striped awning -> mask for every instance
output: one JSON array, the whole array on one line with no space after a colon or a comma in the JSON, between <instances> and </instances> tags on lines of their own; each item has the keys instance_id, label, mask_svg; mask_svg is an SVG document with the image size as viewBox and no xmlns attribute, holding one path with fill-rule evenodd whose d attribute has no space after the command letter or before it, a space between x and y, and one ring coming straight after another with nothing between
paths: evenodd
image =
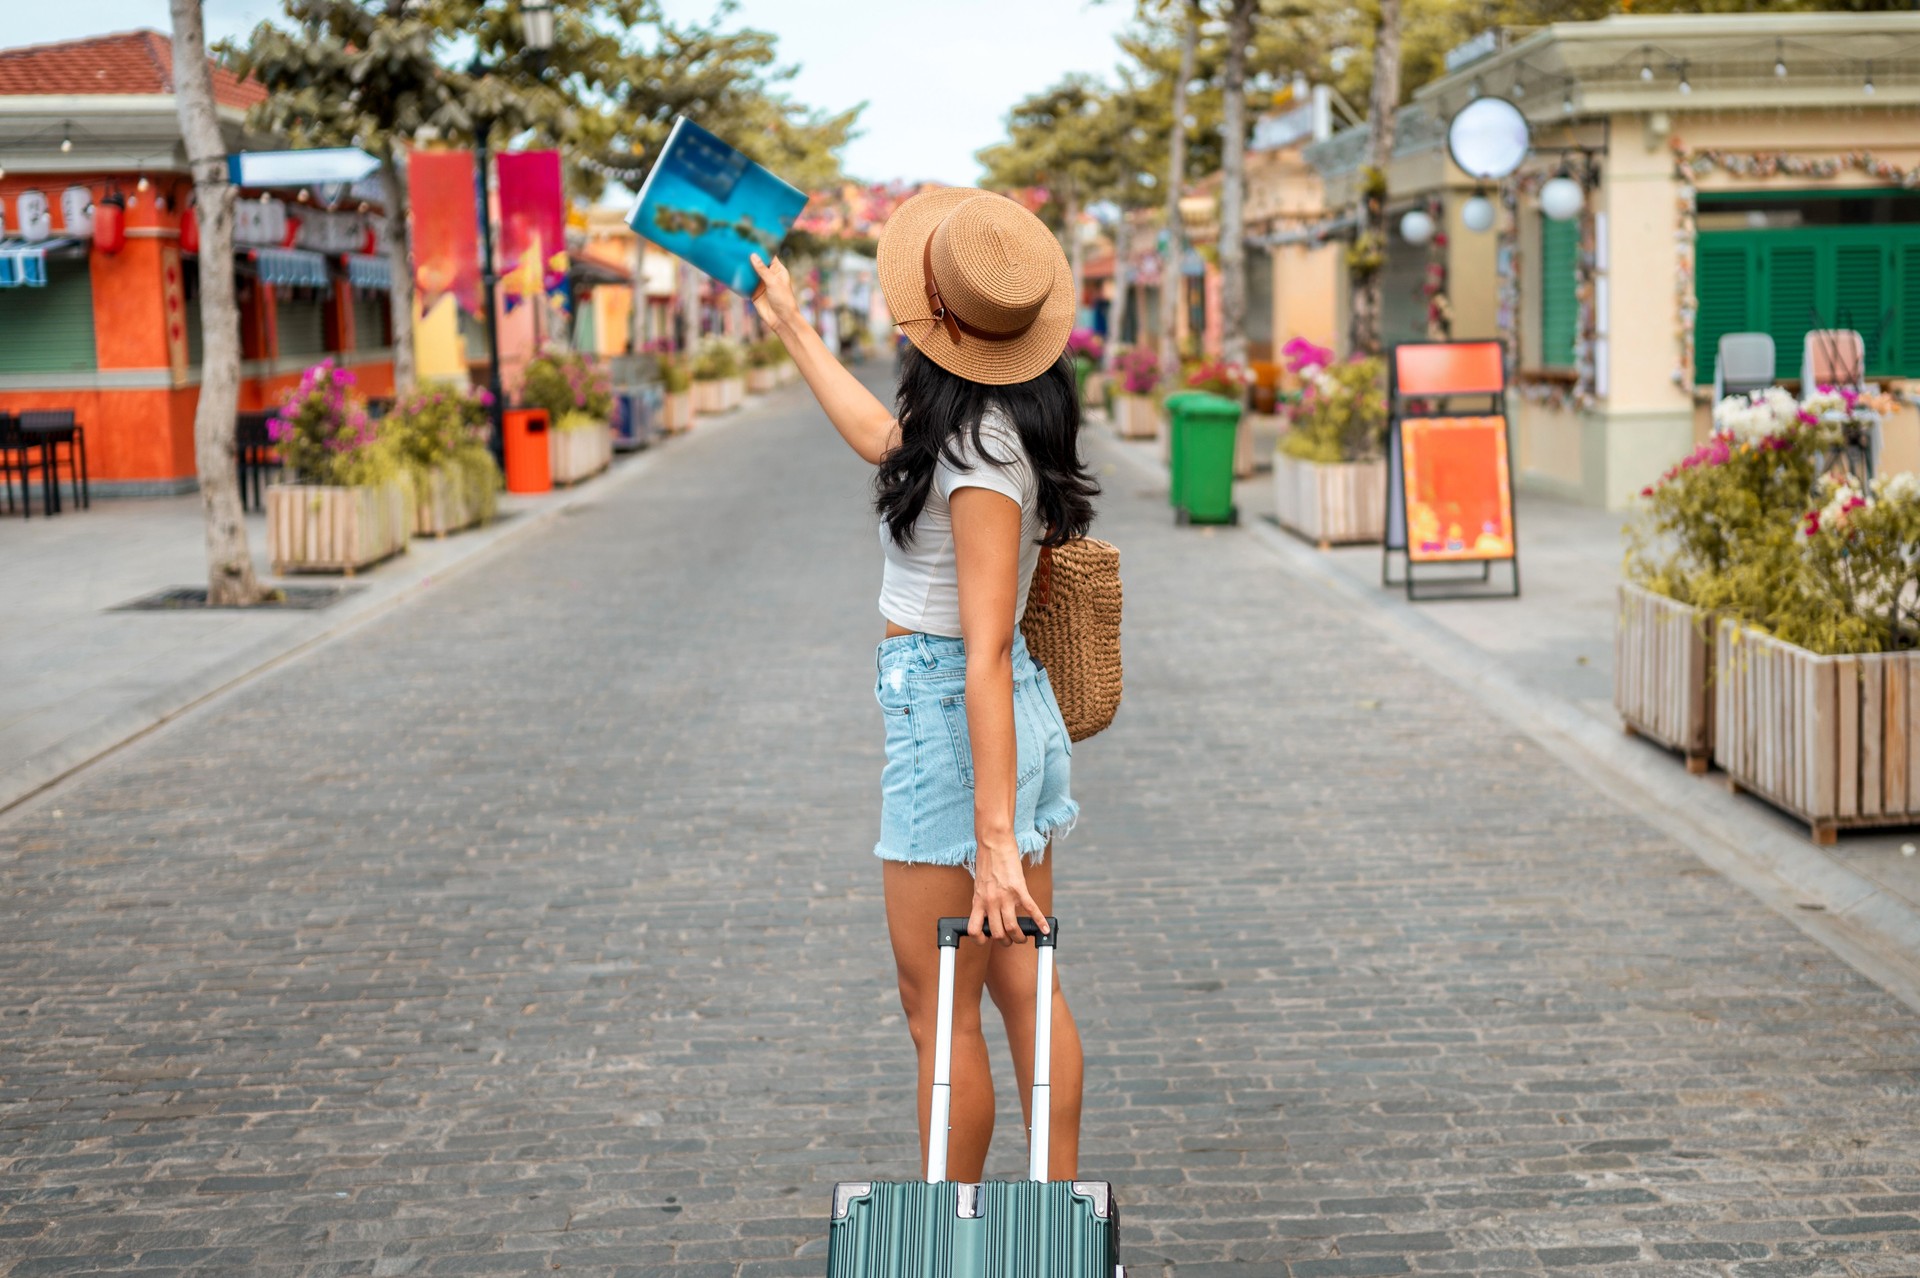
<instances>
[{"instance_id":1,"label":"striped awning","mask_svg":"<svg viewBox=\"0 0 1920 1278\"><path fill-rule=\"evenodd\" d=\"M325 287L330 283L325 256L317 252L295 249L258 248L247 251L259 278L265 283L277 286L294 285Z\"/></svg>"},{"instance_id":2,"label":"striped awning","mask_svg":"<svg viewBox=\"0 0 1920 1278\"><path fill-rule=\"evenodd\" d=\"M0 240L0 288L29 287L46 287L47 281L46 256L49 252L75 246L78 242L70 239L60 238L34 242L18 239Z\"/></svg>"},{"instance_id":3,"label":"striped awning","mask_svg":"<svg viewBox=\"0 0 1920 1278\"><path fill-rule=\"evenodd\" d=\"M349 283L356 289L391 291L392 286L391 260L387 257L362 254L348 254L345 258Z\"/></svg>"}]
</instances>

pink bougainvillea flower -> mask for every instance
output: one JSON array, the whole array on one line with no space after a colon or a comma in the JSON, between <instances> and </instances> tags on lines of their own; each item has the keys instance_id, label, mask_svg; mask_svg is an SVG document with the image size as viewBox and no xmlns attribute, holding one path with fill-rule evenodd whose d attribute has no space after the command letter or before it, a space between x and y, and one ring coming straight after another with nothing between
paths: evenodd
<instances>
[{"instance_id":1,"label":"pink bougainvillea flower","mask_svg":"<svg viewBox=\"0 0 1920 1278\"><path fill-rule=\"evenodd\" d=\"M1803 526L1804 533L1810 537L1819 533L1820 529L1820 516L1818 511L1808 511L1804 517Z\"/></svg>"}]
</instances>

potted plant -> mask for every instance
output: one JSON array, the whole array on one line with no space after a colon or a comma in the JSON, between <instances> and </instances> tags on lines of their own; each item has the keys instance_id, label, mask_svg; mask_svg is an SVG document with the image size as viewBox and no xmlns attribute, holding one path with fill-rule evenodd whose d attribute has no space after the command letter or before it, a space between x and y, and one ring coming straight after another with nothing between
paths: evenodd
<instances>
[{"instance_id":1,"label":"potted plant","mask_svg":"<svg viewBox=\"0 0 1920 1278\"><path fill-rule=\"evenodd\" d=\"M1335 544L1378 542L1384 536L1386 520L1386 461L1383 453L1386 419L1383 361L1376 357L1336 363L1332 351L1295 338L1282 351L1304 388L1299 402L1289 405L1288 428L1282 435L1274 458L1276 516L1281 525L1316 543L1323 550Z\"/></svg>"},{"instance_id":2,"label":"potted plant","mask_svg":"<svg viewBox=\"0 0 1920 1278\"><path fill-rule=\"evenodd\" d=\"M1823 439L1830 438L1784 389L1772 388L1750 395L1729 396L1714 407L1714 435L1643 492L1632 526L1616 627L1614 704L1627 729L1683 754L1690 772L1705 772L1714 747L1713 651L1716 613L1759 618L1771 613L1777 578L1795 574L1794 526L1815 478Z\"/></svg>"},{"instance_id":3,"label":"potted plant","mask_svg":"<svg viewBox=\"0 0 1920 1278\"><path fill-rule=\"evenodd\" d=\"M549 352L528 363L522 386L522 400L530 407L546 408L550 425L548 434L553 482L557 485L575 483L606 468L612 460L612 442L609 421L613 407L610 382L606 374L577 352Z\"/></svg>"},{"instance_id":4,"label":"potted plant","mask_svg":"<svg viewBox=\"0 0 1920 1278\"><path fill-rule=\"evenodd\" d=\"M777 384L776 364L784 353L784 348L777 337L768 337L748 344L746 349L747 361L746 389L749 393L764 394L774 389Z\"/></svg>"},{"instance_id":5,"label":"potted plant","mask_svg":"<svg viewBox=\"0 0 1920 1278\"><path fill-rule=\"evenodd\" d=\"M490 392L461 386L422 387L399 400L379 425L382 436L389 439L413 487L415 517L411 532L418 536L441 536L490 520L496 509L502 475L488 447Z\"/></svg>"},{"instance_id":6,"label":"potted plant","mask_svg":"<svg viewBox=\"0 0 1920 1278\"><path fill-rule=\"evenodd\" d=\"M355 376L329 359L307 370L269 423L268 434L283 458L287 480L268 486L266 501L270 563L275 574L303 571L339 571L347 575L406 549L412 524L411 496L404 468L353 391Z\"/></svg>"},{"instance_id":7,"label":"potted plant","mask_svg":"<svg viewBox=\"0 0 1920 1278\"><path fill-rule=\"evenodd\" d=\"M1153 350L1145 346L1137 346L1118 357L1119 383L1114 419L1117 433L1125 438L1152 438L1161 432L1160 410L1155 394L1161 380L1158 357Z\"/></svg>"},{"instance_id":8,"label":"potted plant","mask_svg":"<svg viewBox=\"0 0 1920 1278\"><path fill-rule=\"evenodd\" d=\"M1098 333L1086 328L1076 328L1069 334L1068 351L1073 358L1078 394L1083 405L1097 402L1100 396L1099 380L1104 380L1098 372L1104 352L1104 341Z\"/></svg>"},{"instance_id":9,"label":"potted plant","mask_svg":"<svg viewBox=\"0 0 1920 1278\"><path fill-rule=\"evenodd\" d=\"M662 387L662 427L669 433L683 432L692 428L695 418L695 405L692 390L692 379L687 360L676 354L662 352L659 357L659 370Z\"/></svg>"},{"instance_id":10,"label":"potted plant","mask_svg":"<svg viewBox=\"0 0 1920 1278\"><path fill-rule=\"evenodd\" d=\"M739 379L739 359L733 344L725 339L716 337L703 342L692 360L691 369L695 410L699 413L717 413L730 410L739 403L733 388Z\"/></svg>"}]
</instances>

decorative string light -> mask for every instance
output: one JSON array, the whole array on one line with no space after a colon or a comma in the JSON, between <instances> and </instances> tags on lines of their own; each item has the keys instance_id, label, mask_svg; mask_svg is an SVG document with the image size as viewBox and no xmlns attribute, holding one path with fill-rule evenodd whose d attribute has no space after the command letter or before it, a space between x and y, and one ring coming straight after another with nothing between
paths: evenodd
<instances>
[{"instance_id":1,"label":"decorative string light","mask_svg":"<svg viewBox=\"0 0 1920 1278\"><path fill-rule=\"evenodd\" d=\"M139 171L139 176L135 187L139 191L144 192L150 189L151 184L144 172L143 165Z\"/></svg>"},{"instance_id":2,"label":"decorative string light","mask_svg":"<svg viewBox=\"0 0 1920 1278\"><path fill-rule=\"evenodd\" d=\"M1865 77L1862 88L1863 93L1867 96L1873 96L1876 92L1872 74L1872 61L1867 61L1866 66Z\"/></svg>"},{"instance_id":3,"label":"decorative string light","mask_svg":"<svg viewBox=\"0 0 1920 1278\"><path fill-rule=\"evenodd\" d=\"M1573 93L1574 89L1574 81L1569 77L1563 91L1562 109L1564 114L1571 115L1575 112L1575 106Z\"/></svg>"},{"instance_id":4,"label":"decorative string light","mask_svg":"<svg viewBox=\"0 0 1920 1278\"><path fill-rule=\"evenodd\" d=\"M1651 82L1654 77L1654 73L1651 61L1651 46L1643 46L1643 60L1639 75L1642 82Z\"/></svg>"},{"instance_id":5,"label":"decorative string light","mask_svg":"<svg viewBox=\"0 0 1920 1278\"><path fill-rule=\"evenodd\" d=\"M1680 63L1677 90L1683 96L1691 94L1692 88L1688 75L1688 63L1684 60Z\"/></svg>"},{"instance_id":6,"label":"decorative string light","mask_svg":"<svg viewBox=\"0 0 1920 1278\"><path fill-rule=\"evenodd\" d=\"M1783 40L1776 40L1776 61L1774 65L1774 75L1778 78L1785 78L1788 73L1787 66L1784 60L1784 44Z\"/></svg>"},{"instance_id":7,"label":"decorative string light","mask_svg":"<svg viewBox=\"0 0 1920 1278\"><path fill-rule=\"evenodd\" d=\"M71 136L70 123L63 126L63 136L60 145L60 149L62 153L70 153L73 148Z\"/></svg>"}]
</instances>

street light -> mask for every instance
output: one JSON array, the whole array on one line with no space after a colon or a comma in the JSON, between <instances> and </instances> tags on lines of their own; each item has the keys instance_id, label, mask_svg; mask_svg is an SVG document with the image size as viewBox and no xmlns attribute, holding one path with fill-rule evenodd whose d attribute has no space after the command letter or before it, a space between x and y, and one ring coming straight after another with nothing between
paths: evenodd
<instances>
[{"instance_id":1,"label":"street light","mask_svg":"<svg viewBox=\"0 0 1920 1278\"><path fill-rule=\"evenodd\" d=\"M490 446L496 460L504 467L504 402L497 327L496 288L499 279L494 255L489 194L489 137L498 117L478 114L474 122L476 142L475 186L481 244L485 321L487 335L489 411L491 431ZM524 58L536 76L543 70L554 41L555 23L552 0L522 0L520 7L522 51L491 67L483 63L477 53L467 72L476 79L496 73L517 58Z\"/></svg>"}]
</instances>

